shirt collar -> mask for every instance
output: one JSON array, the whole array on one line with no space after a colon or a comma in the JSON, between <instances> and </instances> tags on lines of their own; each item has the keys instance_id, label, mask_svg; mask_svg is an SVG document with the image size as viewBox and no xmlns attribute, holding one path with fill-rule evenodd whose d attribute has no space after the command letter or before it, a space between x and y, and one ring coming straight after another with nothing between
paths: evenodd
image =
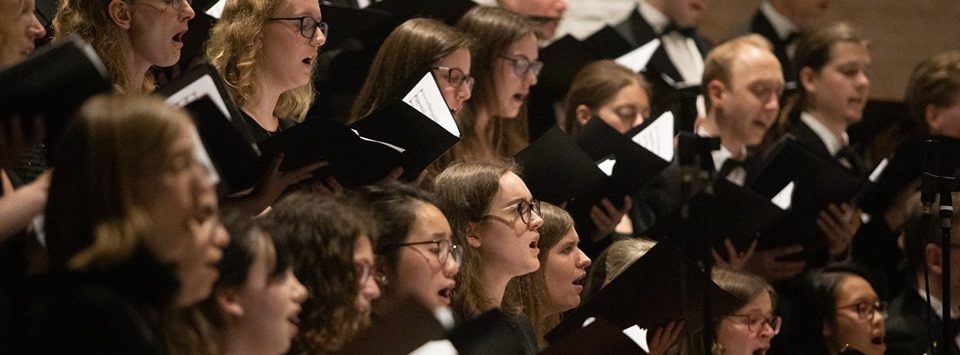
<instances>
[{"instance_id":1,"label":"shirt collar","mask_svg":"<svg viewBox=\"0 0 960 355\"><path fill-rule=\"evenodd\" d=\"M669 17L646 1L642 0L639 5L638 10L641 17L651 26L655 33L659 34L668 26L671 21Z\"/></svg>"},{"instance_id":2,"label":"shirt collar","mask_svg":"<svg viewBox=\"0 0 960 355\"><path fill-rule=\"evenodd\" d=\"M829 129L813 116L807 112L802 112L800 118L820 139L823 142L831 156L836 155L842 148L848 144L849 140L848 135L844 132L841 137L835 136Z\"/></svg>"},{"instance_id":3,"label":"shirt collar","mask_svg":"<svg viewBox=\"0 0 960 355\"><path fill-rule=\"evenodd\" d=\"M930 306L933 312L943 321L942 310L942 302L937 297L933 295L929 295ZM956 319L960 318L960 310L955 306L951 311L951 319ZM926 291L921 288L917 288L917 292L922 299L926 300L928 296Z\"/></svg>"},{"instance_id":4,"label":"shirt collar","mask_svg":"<svg viewBox=\"0 0 960 355\"><path fill-rule=\"evenodd\" d=\"M721 140L720 149L712 151L711 154L716 170L720 171L724 162L728 159L734 159L734 154L723 145ZM716 137L717 135L708 132L702 124L696 130L697 135L704 137ZM742 161L746 156L748 151L746 147L742 147L740 156Z\"/></svg>"},{"instance_id":5,"label":"shirt collar","mask_svg":"<svg viewBox=\"0 0 960 355\"><path fill-rule=\"evenodd\" d=\"M799 32L799 28L792 22L780 13L771 5L769 0L765 0L761 5L760 10L762 13L768 20L780 39L785 41L790 35L790 34Z\"/></svg>"}]
</instances>

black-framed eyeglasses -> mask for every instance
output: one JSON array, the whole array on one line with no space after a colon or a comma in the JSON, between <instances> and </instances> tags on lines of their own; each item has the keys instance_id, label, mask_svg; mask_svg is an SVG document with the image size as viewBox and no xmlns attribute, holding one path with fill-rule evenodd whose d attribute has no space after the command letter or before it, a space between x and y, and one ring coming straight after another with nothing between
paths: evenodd
<instances>
[{"instance_id":1,"label":"black-framed eyeglasses","mask_svg":"<svg viewBox=\"0 0 960 355\"><path fill-rule=\"evenodd\" d=\"M531 224L533 220L533 213L536 213L537 216L542 217L541 210L541 204L539 200L535 199L529 202L524 200L519 201L514 209L519 216L522 222L527 225ZM484 216L487 217L491 217L500 218L497 216L489 213Z\"/></svg>"},{"instance_id":2,"label":"black-framed eyeglasses","mask_svg":"<svg viewBox=\"0 0 960 355\"><path fill-rule=\"evenodd\" d=\"M447 261L452 259L453 262L460 264L463 256L463 250L460 246L455 244L450 239L435 239L437 240L404 243L400 243L392 245L393 248L406 247L413 247L417 245L423 245L434 244L429 250L436 258L440 265L446 265ZM419 252L419 249L413 248L415 250Z\"/></svg>"},{"instance_id":3,"label":"black-framed eyeglasses","mask_svg":"<svg viewBox=\"0 0 960 355\"><path fill-rule=\"evenodd\" d=\"M387 283L385 276L378 274L374 269L372 265L364 263L355 263L356 272L358 283L361 286L365 285L373 277L379 285L386 285Z\"/></svg>"},{"instance_id":4,"label":"black-framed eyeglasses","mask_svg":"<svg viewBox=\"0 0 960 355\"><path fill-rule=\"evenodd\" d=\"M543 62L539 61L532 61L526 58L521 57L519 58L515 58L501 55L500 58L512 62L514 74L520 77L525 77L528 73L532 71L534 76L538 76L543 67Z\"/></svg>"},{"instance_id":5,"label":"black-framed eyeglasses","mask_svg":"<svg viewBox=\"0 0 960 355\"><path fill-rule=\"evenodd\" d=\"M744 321L747 326L749 331L754 333L762 331L764 325L768 325L773 331L774 335L778 334L781 329L782 323L782 318L778 316L767 317L755 314L733 314L728 316L731 317L738 318Z\"/></svg>"},{"instance_id":6,"label":"black-framed eyeglasses","mask_svg":"<svg viewBox=\"0 0 960 355\"><path fill-rule=\"evenodd\" d=\"M876 313L880 313L885 318L887 315L886 311L887 307L887 302L879 301L871 302L864 301L835 308L838 310L850 308L855 310L859 319L862 321L872 321L874 318Z\"/></svg>"},{"instance_id":7,"label":"black-framed eyeglasses","mask_svg":"<svg viewBox=\"0 0 960 355\"><path fill-rule=\"evenodd\" d=\"M299 32L304 37L312 40L316 35L316 30L319 28L324 37L328 37L329 25L325 22L319 21L309 16L303 16L299 17L282 17L270 18L267 20L280 20L299 21Z\"/></svg>"},{"instance_id":8,"label":"black-framed eyeglasses","mask_svg":"<svg viewBox=\"0 0 960 355\"><path fill-rule=\"evenodd\" d=\"M442 66L435 66L431 69L446 71L447 73L445 78L450 84L456 88L460 88L464 85L466 85L468 90L472 90L475 84L475 78L471 76L467 75L461 70L457 68L446 67Z\"/></svg>"}]
</instances>

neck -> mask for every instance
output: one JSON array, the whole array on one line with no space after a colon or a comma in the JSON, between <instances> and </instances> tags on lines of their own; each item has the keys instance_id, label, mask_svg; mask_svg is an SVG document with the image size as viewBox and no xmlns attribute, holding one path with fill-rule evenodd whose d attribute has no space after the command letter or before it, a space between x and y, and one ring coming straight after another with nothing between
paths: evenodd
<instances>
[{"instance_id":1,"label":"neck","mask_svg":"<svg viewBox=\"0 0 960 355\"><path fill-rule=\"evenodd\" d=\"M847 124L845 119L837 117L832 117L821 110L813 109L808 109L806 112L808 113L824 125L839 141L843 142L843 134L846 132Z\"/></svg>"},{"instance_id":2,"label":"neck","mask_svg":"<svg viewBox=\"0 0 960 355\"><path fill-rule=\"evenodd\" d=\"M924 277L922 272L917 274L916 281L917 279L916 287L920 290L926 290L931 297L935 297L943 302L943 285L941 281L942 275L933 273L931 272L928 277L929 284L929 288L926 288L924 284ZM951 309L957 309L960 304L960 295L956 294L956 292L951 292Z\"/></svg>"},{"instance_id":3,"label":"neck","mask_svg":"<svg viewBox=\"0 0 960 355\"><path fill-rule=\"evenodd\" d=\"M483 278L485 293L485 299L489 302L482 311L485 312L493 309L500 308L507 285L512 276L490 271L497 271L490 268L486 269Z\"/></svg>"},{"instance_id":4,"label":"neck","mask_svg":"<svg viewBox=\"0 0 960 355\"><path fill-rule=\"evenodd\" d=\"M124 54L123 61L126 69L127 81L128 85L124 88L128 93L137 92L143 91L144 77L152 65L145 59L135 54L129 41L129 39L124 39L124 43L122 45L124 48L123 52Z\"/></svg>"},{"instance_id":5,"label":"neck","mask_svg":"<svg viewBox=\"0 0 960 355\"><path fill-rule=\"evenodd\" d=\"M779 13L785 17L791 22L795 25L801 28L805 26L803 19L798 17L791 7L786 4L786 1L794 1L792 0L770 0L770 5Z\"/></svg>"},{"instance_id":6,"label":"neck","mask_svg":"<svg viewBox=\"0 0 960 355\"><path fill-rule=\"evenodd\" d=\"M710 112L704 121L702 127L710 137L716 137L720 138L721 145L731 153L733 158L738 159L742 159L742 153L745 147L745 144L739 140L734 138L730 133L720 129L717 121L722 113L715 110Z\"/></svg>"},{"instance_id":7,"label":"neck","mask_svg":"<svg viewBox=\"0 0 960 355\"><path fill-rule=\"evenodd\" d=\"M257 337L245 336L235 331L231 331L228 327L224 335L226 342L224 345L223 354L228 355L245 355L264 354L268 352L261 349L249 341L253 339L257 339Z\"/></svg>"},{"instance_id":8,"label":"neck","mask_svg":"<svg viewBox=\"0 0 960 355\"><path fill-rule=\"evenodd\" d=\"M476 146L480 148L479 154L484 157L495 156L494 141L494 130L492 126L493 117L485 108L481 108L476 113L474 117L474 134L476 137Z\"/></svg>"},{"instance_id":9,"label":"neck","mask_svg":"<svg viewBox=\"0 0 960 355\"><path fill-rule=\"evenodd\" d=\"M244 104L243 110L252 116L254 120L258 122L262 127L268 131L277 131L279 124L279 119L274 115L274 111L277 105L280 95L284 92L272 88L261 81L258 84L258 95Z\"/></svg>"}]
</instances>

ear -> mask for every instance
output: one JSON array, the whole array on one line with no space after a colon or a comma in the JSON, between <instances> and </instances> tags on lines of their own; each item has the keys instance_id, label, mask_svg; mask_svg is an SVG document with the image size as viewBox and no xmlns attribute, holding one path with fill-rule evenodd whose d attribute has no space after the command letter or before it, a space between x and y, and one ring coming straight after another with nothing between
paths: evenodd
<instances>
[{"instance_id":1,"label":"ear","mask_svg":"<svg viewBox=\"0 0 960 355\"><path fill-rule=\"evenodd\" d=\"M816 74L812 68L808 67L803 67L798 74L798 80L803 87L805 91L810 92L815 92L815 86L813 82Z\"/></svg>"},{"instance_id":2,"label":"ear","mask_svg":"<svg viewBox=\"0 0 960 355\"><path fill-rule=\"evenodd\" d=\"M580 127L585 126L591 117L593 113L586 105L581 104L576 107L575 111L576 117L575 117Z\"/></svg>"},{"instance_id":3,"label":"ear","mask_svg":"<svg viewBox=\"0 0 960 355\"><path fill-rule=\"evenodd\" d=\"M924 249L925 258L925 262L929 271L938 275L942 275L941 251L940 247L933 243L927 243Z\"/></svg>"},{"instance_id":4,"label":"ear","mask_svg":"<svg viewBox=\"0 0 960 355\"><path fill-rule=\"evenodd\" d=\"M478 249L482 246L482 242L480 238L477 234L478 225L474 223L469 223L467 228L466 235L466 240L468 245L472 248Z\"/></svg>"},{"instance_id":5,"label":"ear","mask_svg":"<svg viewBox=\"0 0 960 355\"><path fill-rule=\"evenodd\" d=\"M245 312L243 306L238 301L237 291L231 289L214 291L214 296L220 311L228 316L227 318L238 318L244 315Z\"/></svg>"},{"instance_id":6,"label":"ear","mask_svg":"<svg viewBox=\"0 0 960 355\"><path fill-rule=\"evenodd\" d=\"M925 119L930 131L934 132L939 131L941 122L940 117L940 109L936 105L932 104L928 104L925 108L924 113Z\"/></svg>"},{"instance_id":7,"label":"ear","mask_svg":"<svg viewBox=\"0 0 960 355\"><path fill-rule=\"evenodd\" d=\"M131 18L128 6L129 5L122 0L111 0L107 8L109 17L116 25L122 29L127 30L131 29Z\"/></svg>"},{"instance_id":8,"label":"ear","mask_svg":"<svg viewBox=\"0 0 960 355\"><path fill-rule=\"evenodd\" d=\"M835 326L833 322L827 321L825 321L822 327L822 333L825 339L831 339L834 337L835 331Z\"/></svg>"},{"instance_id":9,"label":"ear","mask_svg":"<svg viewBox=\"0 0 960 355\"><path fill-rule=\"evenodd\" d=\"M707 94L709 97L711 104L713 108L718 109L722 108L723 96L726 90L726 86L721 81L717 80L711 80L707 85Z\"/></svg>"}]
</instances>

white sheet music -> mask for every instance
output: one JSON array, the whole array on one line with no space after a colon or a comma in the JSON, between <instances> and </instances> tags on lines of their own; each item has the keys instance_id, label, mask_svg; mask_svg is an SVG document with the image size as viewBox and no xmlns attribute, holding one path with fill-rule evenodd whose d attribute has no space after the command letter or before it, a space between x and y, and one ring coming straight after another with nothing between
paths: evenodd
<instances>
[{"instance_id":1,"label":"white sheet music","mask_svg":"<svg viewBox=\"0 0 960 355\"><path fill-rule=\"evenodd\" d=\"M178 92L167 97L166 102L177 107L184 107L206 95L216 104L225 117L232 120L232 118L223 99L220 95L215 83L210 75L205 75L186 86Z\"/></svg>"},{"instance_id":2,"label":"white sheet music","mask_svg":"<svg viewBox=\"0 0 960 355\"><path fill-rule=\"evenodd\" d=\"M771 200L772 203L776 205L780 208L784 210L789 210L792 204L792 197L795 185L795 182L790 182L775 196Z\"/></svg>"},{"instance_id":3,"label":"white sheet music","mask_svg":"<svg viewBox=\"0 0 960 355\"><path fill-rule=\"evenodd\" d=\"M608 158L601 161L601 162L597 164L598 168L606 175L611 177L613 173L613 169L617 161L613 158Z\"/></svg>"},{"instance_id":4,"label":"white sheet music","mask_svg":"<svg viewBox=\"0 0 960 355\"><path fill-rule=\"evenodd\" d=\"M221 16L225 5L226 0L219 0L212 6L206 11L206 14L216 19L220 19Z\"/></svg>"},{"instance_id":5,"label":"white sheet music","mask_svg":"<svg viewBox=\"0 0 960 355\"><path fill-rule=\"evenodd\" d=\"M436 81L431 73L427 73L407 94L403 99L403 101L434 121L453 135L460 138L460 132L452 113L446 103Z\"/></svg>"},{"instance_id":6,"label":"white sheet music","mask_svg":"<svg viewBox=\"0 0 960 355\"><path fill-rule=\"evenodd\" d=\"M622 330L623 335L624 334L634 342L645 352L649 352L649 346L647 342L647 337L648 329L641 328L637 325L634 325L626 329Z\"/></svg>"},{"instance_id":7,"label":"white sheet music","mask_svg":"<svg viewBox=\"0 0 960 355\"><path fill-rule=\"evenodd\" d=\"M632 141L658 156L665 161L669 162L672 161L674 154L674 117L672 112L667 111L639 133L632 137Z\"/></svg>"},{"instance_id":8,"label":"white sheet music","mask_svg":"<svg viewBox=\"0 0 960 355\"><path fill-rule=\"evenodd\" d=\"M871 173L868 178L870 182L876 183L880 177L887 166L889 162L889 158L884 158Z\"/></svg>"},{"instance_id":9,"label":"white sheet music","mask_svg":"<svg viewBox=\"0 0 960 355\"><path fill-rule=\"evenodd\" d=\"M403 148L392 144L387 142L377 140L364 137L356 130L355 129L351 129L351 131L355 134L362 140L375 143L381 144L388 147L401 153L405 152L406 149Z\"/></svg>"},{"instance_id":10,"label":"white sheet music","mask_svg":"<svg viewBox=\"0 0 960 355\"><path fill-rule=\"evenodd\" d=\"M661 45L661 41L658 39L654 39L649 42L621 56L615 60L617 63L629 68L635 72L639 72L644 70L657 49Z\"/></svg>"}]
</instances>

